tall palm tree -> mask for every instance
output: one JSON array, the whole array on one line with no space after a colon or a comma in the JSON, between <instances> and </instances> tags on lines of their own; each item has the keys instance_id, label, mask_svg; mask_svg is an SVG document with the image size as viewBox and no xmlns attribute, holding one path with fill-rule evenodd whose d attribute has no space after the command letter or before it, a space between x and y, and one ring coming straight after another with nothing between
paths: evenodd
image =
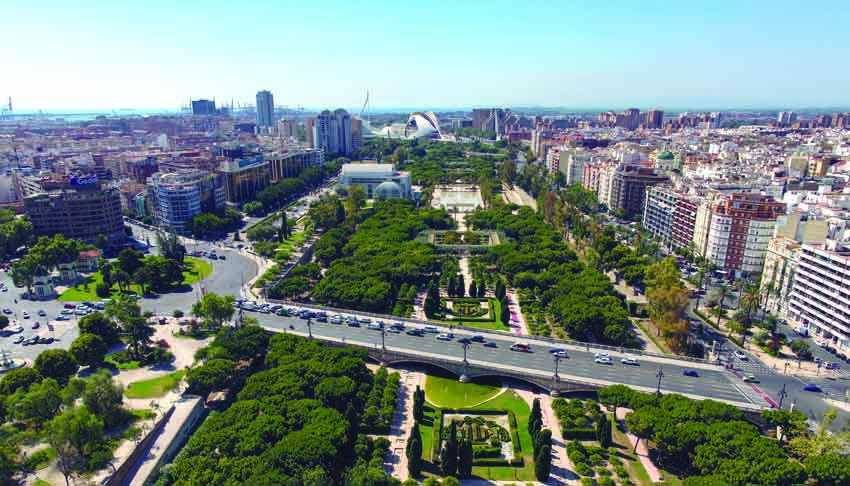
<instances>
[{"instance_id":1,"label":"tall palm tree","mask_svg":"<svg viewBox=\"0 0 850 486\"><path fill-rule=\"evenodd\" d=\"M740 297L740 306L746 311L748 324L752 324L753 315L759 308L761 300L761 291L757 284L751 284L746 286L745 286Z\"/></svg>"},{"instance_id":2,"label":"tall palm tree","mask_svg":"<svg viewBox=\"0 0 850 486\"><path fill-rule=\"evenodd\" d=\"M728 285L722 284L716 291L715 295L718 300L718 311L716 327L719 329L720 327L720 320L723 310L723 306L725 299L732 295L732 291Z\"/></svg>"}]
</instances>

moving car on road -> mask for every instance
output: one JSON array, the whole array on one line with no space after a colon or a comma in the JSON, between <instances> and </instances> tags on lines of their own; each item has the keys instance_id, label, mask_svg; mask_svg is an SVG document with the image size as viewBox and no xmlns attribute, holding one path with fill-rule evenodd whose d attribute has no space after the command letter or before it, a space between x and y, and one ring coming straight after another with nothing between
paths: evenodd
<instances>
[{"instance_id":1,"label":"moving car on road","mask_svg":"<svg viewBox=\"0 0 850 486\"><path fill-rule=\"evenodd\" d=\"M14 344L19 344L23 342L25 338L23 335L19 335L15 337L13 341Z\"/></svg>"},{"instance_id":2,"label":"moving car on road","mask_svg":"<svg viewBox=\"0 0 850 486\"><path fill-rule=\"evenodd\" d=\"M734 356L738 359L742 361L746 361L748 360L748 356L740 350L736 350L735 352L734 350Z\"/></svg>"},{"instance_id":3,"label":"moving car on road","mask_svg":"<svg viewBox=\"0 0 850 486\"><path fill-rule=\"evenodd\" d=\"M442 341L450 341L453 339L452 338L449 334L443 333L436 335L436 339Z\"/></svg>"},{"instance_id":4,"label":"moving car on road","mask_svg":"<svg viewBox=\"0 0 850 486\"><path fill-rule=\"evenodd\" d=\"M747 375L742 378L744 382L749 383L759 383L759 379L754 375Z\"/></svg>"},{"instance_id":5,"label":"moving car on road","mask_svg":"<svg viewBox=\"0 0 850 486\"><path fill-rule=\"evenodd\" d=\"M814 384L805 384L802 388L803 391L818 393L822 392L822 390L818 385Z\"/></svg>"},{"instance_id":6,"label":"moving car on road","mask_svg":"<svg viewBox=\"0 0 850 486\"><path fill-rule=\"evenodd\" d=\"M530 353L532 352L531 347L529 344L523 343L515 343L511 345L510 350L513 351L521 352Z\"/></svg>"},{"instance_id":7,"label":"moving car on road","mask_svg":"<svg viewBox=\"0 0 850 486\"><path fill-rule=\"evenodd\" d=\"M691 377L699 377L700 375L698 371L693 369L687 369L682 372L683 377L684 376Z\"/></svg>"},{"instance_id":8,"label":"moving car on road","mask_svg":"<svg viewBox=\"0 0 850 486\"><path fill-rule=\"evenodd\" d=\"M497 348L497 344L493 341L488 341L484 343L483 346L489 348Z\"/></svg>"},{"instance_id":9,"label":"moving car on road","mask_svg":"<svg viewBox=\"0 0 850 486\"><path fill-rule=\"evenodd\" d=\"M421 329L415 328L407 331L406 332L407 335L421 337L425 335L425 332Z\"/></svg>"},{"instance_id":10,"label":"moving car on road","mask_svg":"<svg viewBox=\"0 0 850 486\"><path fill-rule=\"evenodd\" d=\"M639 364L637 360L636 359L627 357L628 358L622 358L620 362L624 365L635 366L639 366Z\"/></svg>"},{"instance_id":11,"label":"moving car on road","mask_svg":"<svg viewBox=\"0 0 850 486\"><path fill-rule=\"evenodd\" d=\"M613 364L613 360L608 356L603 356L601 355L594 358L594 362L598 364L602 364L609 365Z\"/></svg>"}]
</instances>

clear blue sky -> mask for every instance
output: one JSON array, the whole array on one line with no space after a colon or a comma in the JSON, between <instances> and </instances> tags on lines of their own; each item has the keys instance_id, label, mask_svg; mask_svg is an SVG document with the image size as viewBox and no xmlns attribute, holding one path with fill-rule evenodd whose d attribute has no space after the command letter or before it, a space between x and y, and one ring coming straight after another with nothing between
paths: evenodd
<instances>
[{"instance_id":1,"label":"clear blue sky","mask_svg":"<svg viewBox=\"0 0 850 486\"><path fill-rule=\"evenodd\" d=\"M214 97L219 101L253 102L256 90L271 89L278 105L318 107L359 106L368 88L377 107L553 106L584 108L660 107L677 108L850 106L850 48L846 38L850 23L848 1L714 0L710 2L668 1L463 1L322 1L198 1L0 0L0 100L11 94L19 109L106 108L177 108L191 97Z\"/></svg>"}]
</instances>

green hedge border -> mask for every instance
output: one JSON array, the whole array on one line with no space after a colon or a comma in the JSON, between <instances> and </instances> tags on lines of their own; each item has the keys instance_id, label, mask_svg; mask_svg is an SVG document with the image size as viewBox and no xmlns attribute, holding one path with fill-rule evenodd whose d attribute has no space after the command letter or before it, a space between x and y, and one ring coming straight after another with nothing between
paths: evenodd
<instances>
[{"instance_id":1,"label":"green hedge border","mask_svg":"<svg viewBox=\"0 0 850 486\"><path fill-rule=\"evenodd\" d=\"M491 302L497 299L484 297L480 298L466 297L449 297L442 300L449 301L458 301L459 303L470 302L468 303L486 301L488 305L488 313L486 317L460 317L446 318L440 319L444 322L450 323L457 322L496 322L495 302Z\"/></svg>"},{"instance_id":2,"label":"green hedge border","mask_svg":"<svg viewBox=\"0 0 850 486\"><path fill-rule=\"evenodd\" d=\"M436 450L436 456L439 456L439 438L443 425L443 417L445 413L454 414L483 415L507 415L509 424L511 440L513 451L513 456L511 460L499 459L500 463L496 464L489 463L485 464L481 463L484 459L480 460L474 460L473 465L478 466L487 466L502 465L514 467L523 467L522 449L518 433L518 428L516 415L512 410L504 409L495 409L443 408L441 409L435 409L435 413L440 413L439 427L434 433L438 435L438 439L434 441ZM437 421L435 418L435 426Z\"/></svg>"}]
</instances>

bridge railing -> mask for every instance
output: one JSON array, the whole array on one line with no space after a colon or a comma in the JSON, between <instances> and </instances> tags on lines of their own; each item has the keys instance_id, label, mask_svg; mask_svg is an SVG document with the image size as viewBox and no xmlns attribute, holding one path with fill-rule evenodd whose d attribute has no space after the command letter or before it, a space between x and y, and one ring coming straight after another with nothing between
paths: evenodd
<instances>
[{"instance_id":1,"label":"bridge railing","mask_svg":"<svg viewBox=\"0 0 850 486\"><path fill-rule=\"evenodd\" d=\"M361 311L348 309L343 309L320 305L307 304L286 299L280 300L267 298L268 302L313 310L373 318L384 321L408 323L418 326L431 325L449 331L458 329L485 335L496 335L506 339L511 339L525 341L534 341L548 345L569 345L577 347L583 347L588 350L595 350L608 351L642 357L653 357L719 367L723 366L716 361L690 357L670 355L645 351L637 349L604 345L595 343L591 343L572 340L564 340L541 336L519 336L509 332L494 330L486 330L472 327L460 326L448 326L444 323Z\"/></svg>"}]
</instances>

